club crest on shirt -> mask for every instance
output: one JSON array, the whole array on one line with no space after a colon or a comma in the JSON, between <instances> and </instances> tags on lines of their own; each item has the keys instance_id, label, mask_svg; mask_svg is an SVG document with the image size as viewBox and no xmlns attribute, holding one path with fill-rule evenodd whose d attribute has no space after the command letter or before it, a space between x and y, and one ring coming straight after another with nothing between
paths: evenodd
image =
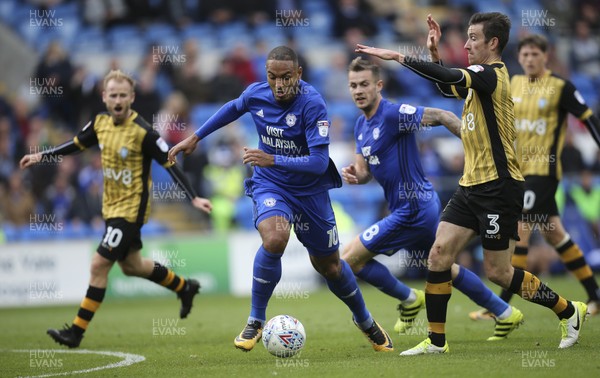
<instances>
[{"instance_id":1,"label":"club crest on shirt","mask_svg":"<svg viewBox=\"0 0 600 378\"><path fill-rule=\"evenodd\" d=\"M295 124L297 119L295 115L290 113L289 112L286 116L286 123L289 127L293 127Z\"/></svg>"},{"instance_id":2,"label":"club crest on shirt","mask_svg":"<svg viewBox=\"0 0 600 378\"><path fill-rule=\"evenodd\" d=\"M317 122L317 126L319 131L319 135L323 137L327 137L328 136L329 126L329 122L326 120L322 120Z\"/></svg>"},{"instance_id":3,"label":"club crest on shirt","mask_svg":"<svg viewBox=\"0 0 600 378\"><path fill-rule=\"evenodd\" d=\"M122 159L125 160L127 158L129 150L125 147L121 147L119 153Z\"/></svg>"},{"instance_id":4,"label":"club crest on shirt","mask_svg":"<svg viewBox=\"0 0 600 378\"><path fill-rule=\"evenodd\" d=\"M272 198L268 198L263 201L263 204L268 207L272 207L275 206L276 202L276 199Z\"/></svg>"},{"instance_id":5,"label":"club crest on shirt","mask_svg":"<svg viewBox=\"0 0 600 378\"><path fill-rule=\"evenodd\" d=\"M380 134L380 129L377 127L376 126L373 130L373 137L376 141L379 138Z\"/></svg>"},{"instance_id":6,"label":"club crest on shirt","mask_svg":"<svg viewBox=\"0 0 600 378\"><path fill-rule=\"evenodd\" d=\"M538 106L541 110L542 109L546 106L547 103L547 100L544 98L540 98L538 101Z\"/></svg>"}]
</instances>

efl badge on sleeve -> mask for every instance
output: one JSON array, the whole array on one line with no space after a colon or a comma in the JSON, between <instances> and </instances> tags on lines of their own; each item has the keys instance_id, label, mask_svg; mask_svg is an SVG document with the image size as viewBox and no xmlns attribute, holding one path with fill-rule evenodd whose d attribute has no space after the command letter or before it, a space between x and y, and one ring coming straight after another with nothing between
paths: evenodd
<instances>
[{"instance_id":1,"label":"efl badge on sleeve","mask_svg":"<svg viewBox=\"0 0 600 378\"><path fill-rule=\"evenodd\" d=\"M317 126L319 131L319 135L323 137L327 137L328 136L329 126L329 122L326 120L322 120L317 122Z\"/></svg>"}]
</instances>

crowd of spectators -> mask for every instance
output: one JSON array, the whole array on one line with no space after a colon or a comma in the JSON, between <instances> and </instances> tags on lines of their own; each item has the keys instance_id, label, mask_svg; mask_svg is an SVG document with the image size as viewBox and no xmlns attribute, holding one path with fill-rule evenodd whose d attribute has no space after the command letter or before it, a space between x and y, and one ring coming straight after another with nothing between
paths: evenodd
<instances>
[{"instance_id":1,"label":"crowd of spectators","mask_svg":"<svg viewBox=\"0 0 600 378\"><path fill-rule=\"evenodd\" d=\"M53 214L55 222L101 228L102 169L98 151L47 162L22 173L18 168L18 160L26 153L47 148L70 138L96 113L105 110L101 98L101 77L90 72L88 67L74 64L62 41L55 41L46 46L31 77L36 78L27 84L35 88L35 97L4 92L0 98L0 222L18 227L29 223L31 214ZM200 126L192 115L199 109L224 103L238 96L249 83L265 79L264 66L266 54L271 46L258 38L253 46L239 44L219 50L223 55L211 58L217 62L214 70L207 76L202 57L213 54L193 38L181 38L178 47L179 61L163 46L149 45L133 73L137 81L134 107L172 146ZM360 0L327 0L322 8L330 26L329 34L318 39L336 46L343 45L347 49L333 49L324 67L306 58L312 46L295 39L291 28L282 28L287 44L297 49L304 71L303 78L318 87L333 107L354 110L332 113L332 156L340 167L354 159L351 116L357 114L348 95L345 68L352 57L354 44L375 38L386 30L398 41L424 47L425 26L414 6L405 8L389 6L394 3L406 5L406 1ZM76 3L85 27L97 27L106 31L126 25L135 25L142 31L154 22L168 23L182 29L199 23L225 28L229 23L242 22L249 34L264 24L281 23L282 19L301 21L316 16L303 9L303 3L295 0L223 0L219 1L153 0L88 0ZM252 217L247 207L241 206L243 195L242 180L249 175L248 169L241 165L241 147L256 142L242 128L228 128L181 163L199 194L212 199L216 206L211 228L226 230L246 224L240 217ZM582 125L570 118L570 131L565 143L563 162L567 183L567 202L579 208L583 217L598 238L600 231L600 153L590 154L589 143L578 144L585 136ZM579 0L571 15L577 22L565 22L571 27L548 31L551 41L568 36L572 39L568 56L550 61L551 67L559 73L583 75L600 88L600 11L598 3ZM451 196L462 170L462 155L456 141L444 133L420 137L421 152L426 170L444 202ZM443 40L441 52L447 66L467 66L463 34L469 14L475 11L474 2L460 1L461 7L454 6L454 2L423 1L417 3L446 7L442 22ZM418 91L434 92L433 86L412 85L403 78L401 69L383 66L387 96L400 101L404 98L414 99ZM377 194L376 213L366 219L363 211L356 211L350 194L332 194L359 226L365 226L383 211ZM46 9L73 2L56 0L30 0L27 6ZM507 49L506 60L513 73L519 72L513 38ZM118 59L113 59L106 69L120 68ZM433 102L416 105L445 106Z\"/></svg>"}]
</instances>

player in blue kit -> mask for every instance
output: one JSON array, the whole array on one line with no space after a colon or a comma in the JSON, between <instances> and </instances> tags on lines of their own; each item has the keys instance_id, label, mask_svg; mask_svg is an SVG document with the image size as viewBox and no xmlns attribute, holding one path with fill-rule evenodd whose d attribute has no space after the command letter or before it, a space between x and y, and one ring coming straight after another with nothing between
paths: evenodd
<instances>
[{"instance_id":1,"label":"player in blue kit","mask_svg":"<svg viewBox=\"0 0 600 378\"><path fill-rule=\"evenodd\" d=\"M381 97L383 82L380 78L379 67L359 57L353 60L349 66L349 87L354 103L364 114L358 118L355 126L356 162L342 169L342 177L349 184L365 184L373 178L383 187L390 214L367 229L353 240L344 250L343 259L348 262L355 274L360 278L401 301L399 306L400 316L394 328L396 332L404 333L411 327L418 313L425 305L425 293L421 290L412 289L393 276L385 266L372 258L379 254L390 255L401 249L426 254L433 244L441 210L440 201L432 185L424 175L414 132L425 127L443 125L460 138L461 121L453 113L435 108L414 107L407 104L395 104ZM478 276L465 268L453 263L452 270L453 285L475 302L489 309L497 319L495 334L487 340L502 340L523 321L523 313L503 301L481 282Z\"/></svg>"},{"instance_id":2,"label":"player in blue kit","mask_svg":"<svg viewBox=\"0 0 600 378\"><path fill-rule=\"evenodd\" d=\"M299 66L296 53L288 47L280 46L269 52L266 65L267 81L251 84L240 97L226 104L192 135L171 149L168 156L173 162L178 152L191 153L200 140L248 112L252 115L259 137L259 144L257 149L244 148L243 162L254 167L253 177L245 182L246 193L253 199L256 225L263 243L254 257L251 309L247 324L234 341L236 347L245 351L251 350L261 338L266 316L267 304L281 276L281 258L289 239L290 225L294 222L294 231L300 241L308 250L312 264L325 279L330 290L350 308L355 323L367 337L376 351L393 351L392 341L386 331L375 322L367 309L353 273L348 264L339 257L337 227L327 190L341 186L341 179L334 164L329 157L329 123L324 100L314 88L300 79L302 70Z\"/></svg>"}]
</instances>

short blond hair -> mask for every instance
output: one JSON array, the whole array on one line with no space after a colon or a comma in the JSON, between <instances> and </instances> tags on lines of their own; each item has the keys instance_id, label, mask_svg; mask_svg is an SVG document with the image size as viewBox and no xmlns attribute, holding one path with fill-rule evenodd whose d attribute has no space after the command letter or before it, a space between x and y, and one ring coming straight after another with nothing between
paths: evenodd
<instances>
[{"instance_id":1,"label":"short blond hair","mask_svg":"<svg viewBox=\"0 0 600 378\"><path fill-rule=\"evenodd\" d=\"M129 75L125 73L120 70L112 70L104 77L103 82L104 89L106 89L107 85L110 80L121 81L126 81L131 85L132 91L134 90L135 86L135 80Z\"/></svg>"}]
</instances>

